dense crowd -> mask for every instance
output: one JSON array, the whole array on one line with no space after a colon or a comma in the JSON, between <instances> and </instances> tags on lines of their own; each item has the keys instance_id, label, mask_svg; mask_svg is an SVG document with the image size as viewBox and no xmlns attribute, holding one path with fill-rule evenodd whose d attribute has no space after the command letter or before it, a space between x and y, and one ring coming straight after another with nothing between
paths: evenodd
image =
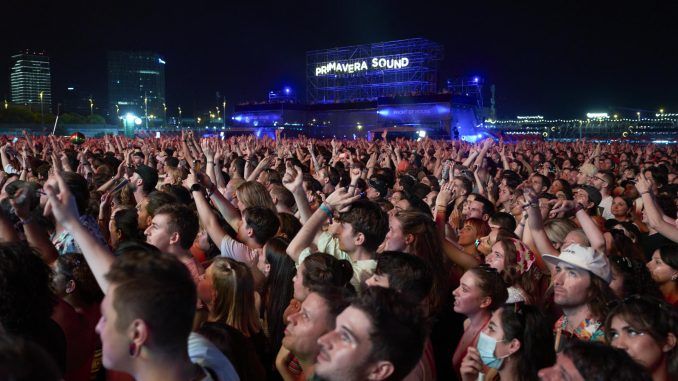
<instances>
[{"instance_id":1,"label":"dense crowd","mask_svg":"<svg viewBox=\"0 0 678 381\"><path fill-rule=\"evenodd\" d=\"M23 380L419 380L678 380L677 328L678 324L678 164L675 146L609 144L487 140L479 142L392 139L385 133L373 141L241 136L224 139L195 137L190 131L180 135L133 139L117 136L80 140L54 136L0 136L0 379Z\"/></svg>"}]
</instances>

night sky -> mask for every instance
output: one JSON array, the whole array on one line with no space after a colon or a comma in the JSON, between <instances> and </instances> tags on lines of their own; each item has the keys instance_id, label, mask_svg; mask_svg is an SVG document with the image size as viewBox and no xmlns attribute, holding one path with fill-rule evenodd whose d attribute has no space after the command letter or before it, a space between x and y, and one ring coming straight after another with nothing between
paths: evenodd
<instances>
[{"instance_id":1,"label":"night sky","mask_svg":"<svg viewBox=\"0 0 678 381\"><path fill-rule=\"evenodd\" d=\"M47 51L51 59L54 100L58 100L67 86L73 85L103 103L106 93L106 50L154 50L166 58L166 94L171 115L180 104L185 115L216 106L215 92L225 94L229 103L248 100L264 100L269 90L290 86L304 99L305 51L310 50L423 36L445 46L445 61L441 64L440 84L448 77L480 75L496 86L498 116L505 118L538 113L547 117L582 117L587 111L632 109L627 113L635 115L635 110L657 111L662 106L669 112L678 112L678 2L636 1L637 5L591 1L529 1L517 6L508 2L450 1L437 3L424 1L281 1L268 3L252 1L208 3L194 0L180 3L135 1L56 1L4 0L0 7L0 98L9 98L9 77L10 55L27 48Z\"/></svg>"}]
</instances>

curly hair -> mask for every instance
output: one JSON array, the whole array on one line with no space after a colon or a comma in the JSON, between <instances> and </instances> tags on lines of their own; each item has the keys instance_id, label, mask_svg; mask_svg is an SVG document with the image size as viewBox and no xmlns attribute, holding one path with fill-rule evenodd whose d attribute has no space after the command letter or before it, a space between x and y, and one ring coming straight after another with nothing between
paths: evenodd
<instances>
[{"instance_id":1,"label":"curly hair","mask_svg":"<svg viewBox=\"0 0 678 381\"><path fill-rule=\"evenodd\" d=\"M43 325L43 321L50 318L57 299L51 288L51 279L52 271L42 260L35 251L24 244L14 243L1 243L0 248L0 323L9 333L21 335L29 332L37 325Z\"/></svg>"},{"instance_id":2,"label":"curly hair","mask_svg":"<svg viewBox=\"0 0 678 381\"><path fill-rule=\"evenodd\" d=\"M643 262L631 257L613 254L609 256L610 265L614 272L620 273L623 278L622 285L623 297L636 294L645 295L661 298L661 293L656 283L652 278L651 274Z\"/></svg>"},{"instance_id":3,"label":"curly hair","mask_svg":"<svg viewBox=\"0 0 678 381\"><path fill-rule=\"evenodd\" d=\"M77 299L88 305L100 303L104 297L103 293L83 255L79 253L68 253L58 257L56 263L57 267L57 271L64 275L67 280L73 280L76 286L74 293Z\"/></svg>"}]
</instances>

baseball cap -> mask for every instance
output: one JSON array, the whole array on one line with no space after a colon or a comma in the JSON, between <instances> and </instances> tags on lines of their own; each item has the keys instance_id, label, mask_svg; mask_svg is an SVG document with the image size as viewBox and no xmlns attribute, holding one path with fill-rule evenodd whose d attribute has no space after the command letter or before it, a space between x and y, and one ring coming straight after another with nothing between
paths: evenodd
<instances>
[{"instance_id":1,"label":"baseball cap","mask_svg":"<svg viewBox=\"0 0 678 381\"><path fill-rule=\"evenodd\" d=\"M148 186L149 189L153 188L157 185L158 179L158 174L156 170L146 165L141 165L137 166L134 170L135 173L139 174L145 184L144 187Z\"/></svg>"},{"instance_id":2,"label":"baseball cap","mask_svg":"<svg viewBox=\"0 0 678 381\"><path fill-rule=\"evenodd\" d=\"M385 182L381 179L377 177L372 177L374 178L369 179L369 186L373 188L378 191L381 197L385 197L386 196L388 192L388 188Z\"/></svg>"},{"instance_id":3,"label":"baseball cap","mask_svg":"<svg viewBox=\"0 0 678 381\"><path fill-rule=\"evenodd\" d=\"M559 256L544 254L543 257L544 261L555 266L562 261L576 267L590 272L602 279L609 284L611 280L611 272L609 262L606 256L602 253L590 247L585 247L578 244L571 244L561 251Z\"/></svg>"},{"instance_id":4,"label":"baseball cap","mask_svg":"<svg viewBox=\"0 0 678 381\"><path fill-rule=\"evenodd\" d=\"M582 186L577 187L585 191L588 195L589 201L593 203L595 206L599 205L602 200L602 196L600 192L595 187L588 185L580 185Z\"/></svg>"}]
</instances>

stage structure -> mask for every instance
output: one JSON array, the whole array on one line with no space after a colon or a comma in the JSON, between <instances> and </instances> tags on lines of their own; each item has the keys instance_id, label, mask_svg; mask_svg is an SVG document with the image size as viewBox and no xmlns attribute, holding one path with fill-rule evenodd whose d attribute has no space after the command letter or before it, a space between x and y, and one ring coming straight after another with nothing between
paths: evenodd
<instances>
[{"instance_id":1,"label":"stage structure","mask_svg":"<svg viewBox=\"0 0 678 381\"><path fill-rule=\"evenodd\" d=\"M395 96L435 94L438 90L437 83L438 64L443 60L443 46L422 37L402 40L359 45L321 50L309 51L306 55L307 100L308 104L321 103L338 103L375 100L380 97L391 97Z\"/></svg>"}]
</instances>

